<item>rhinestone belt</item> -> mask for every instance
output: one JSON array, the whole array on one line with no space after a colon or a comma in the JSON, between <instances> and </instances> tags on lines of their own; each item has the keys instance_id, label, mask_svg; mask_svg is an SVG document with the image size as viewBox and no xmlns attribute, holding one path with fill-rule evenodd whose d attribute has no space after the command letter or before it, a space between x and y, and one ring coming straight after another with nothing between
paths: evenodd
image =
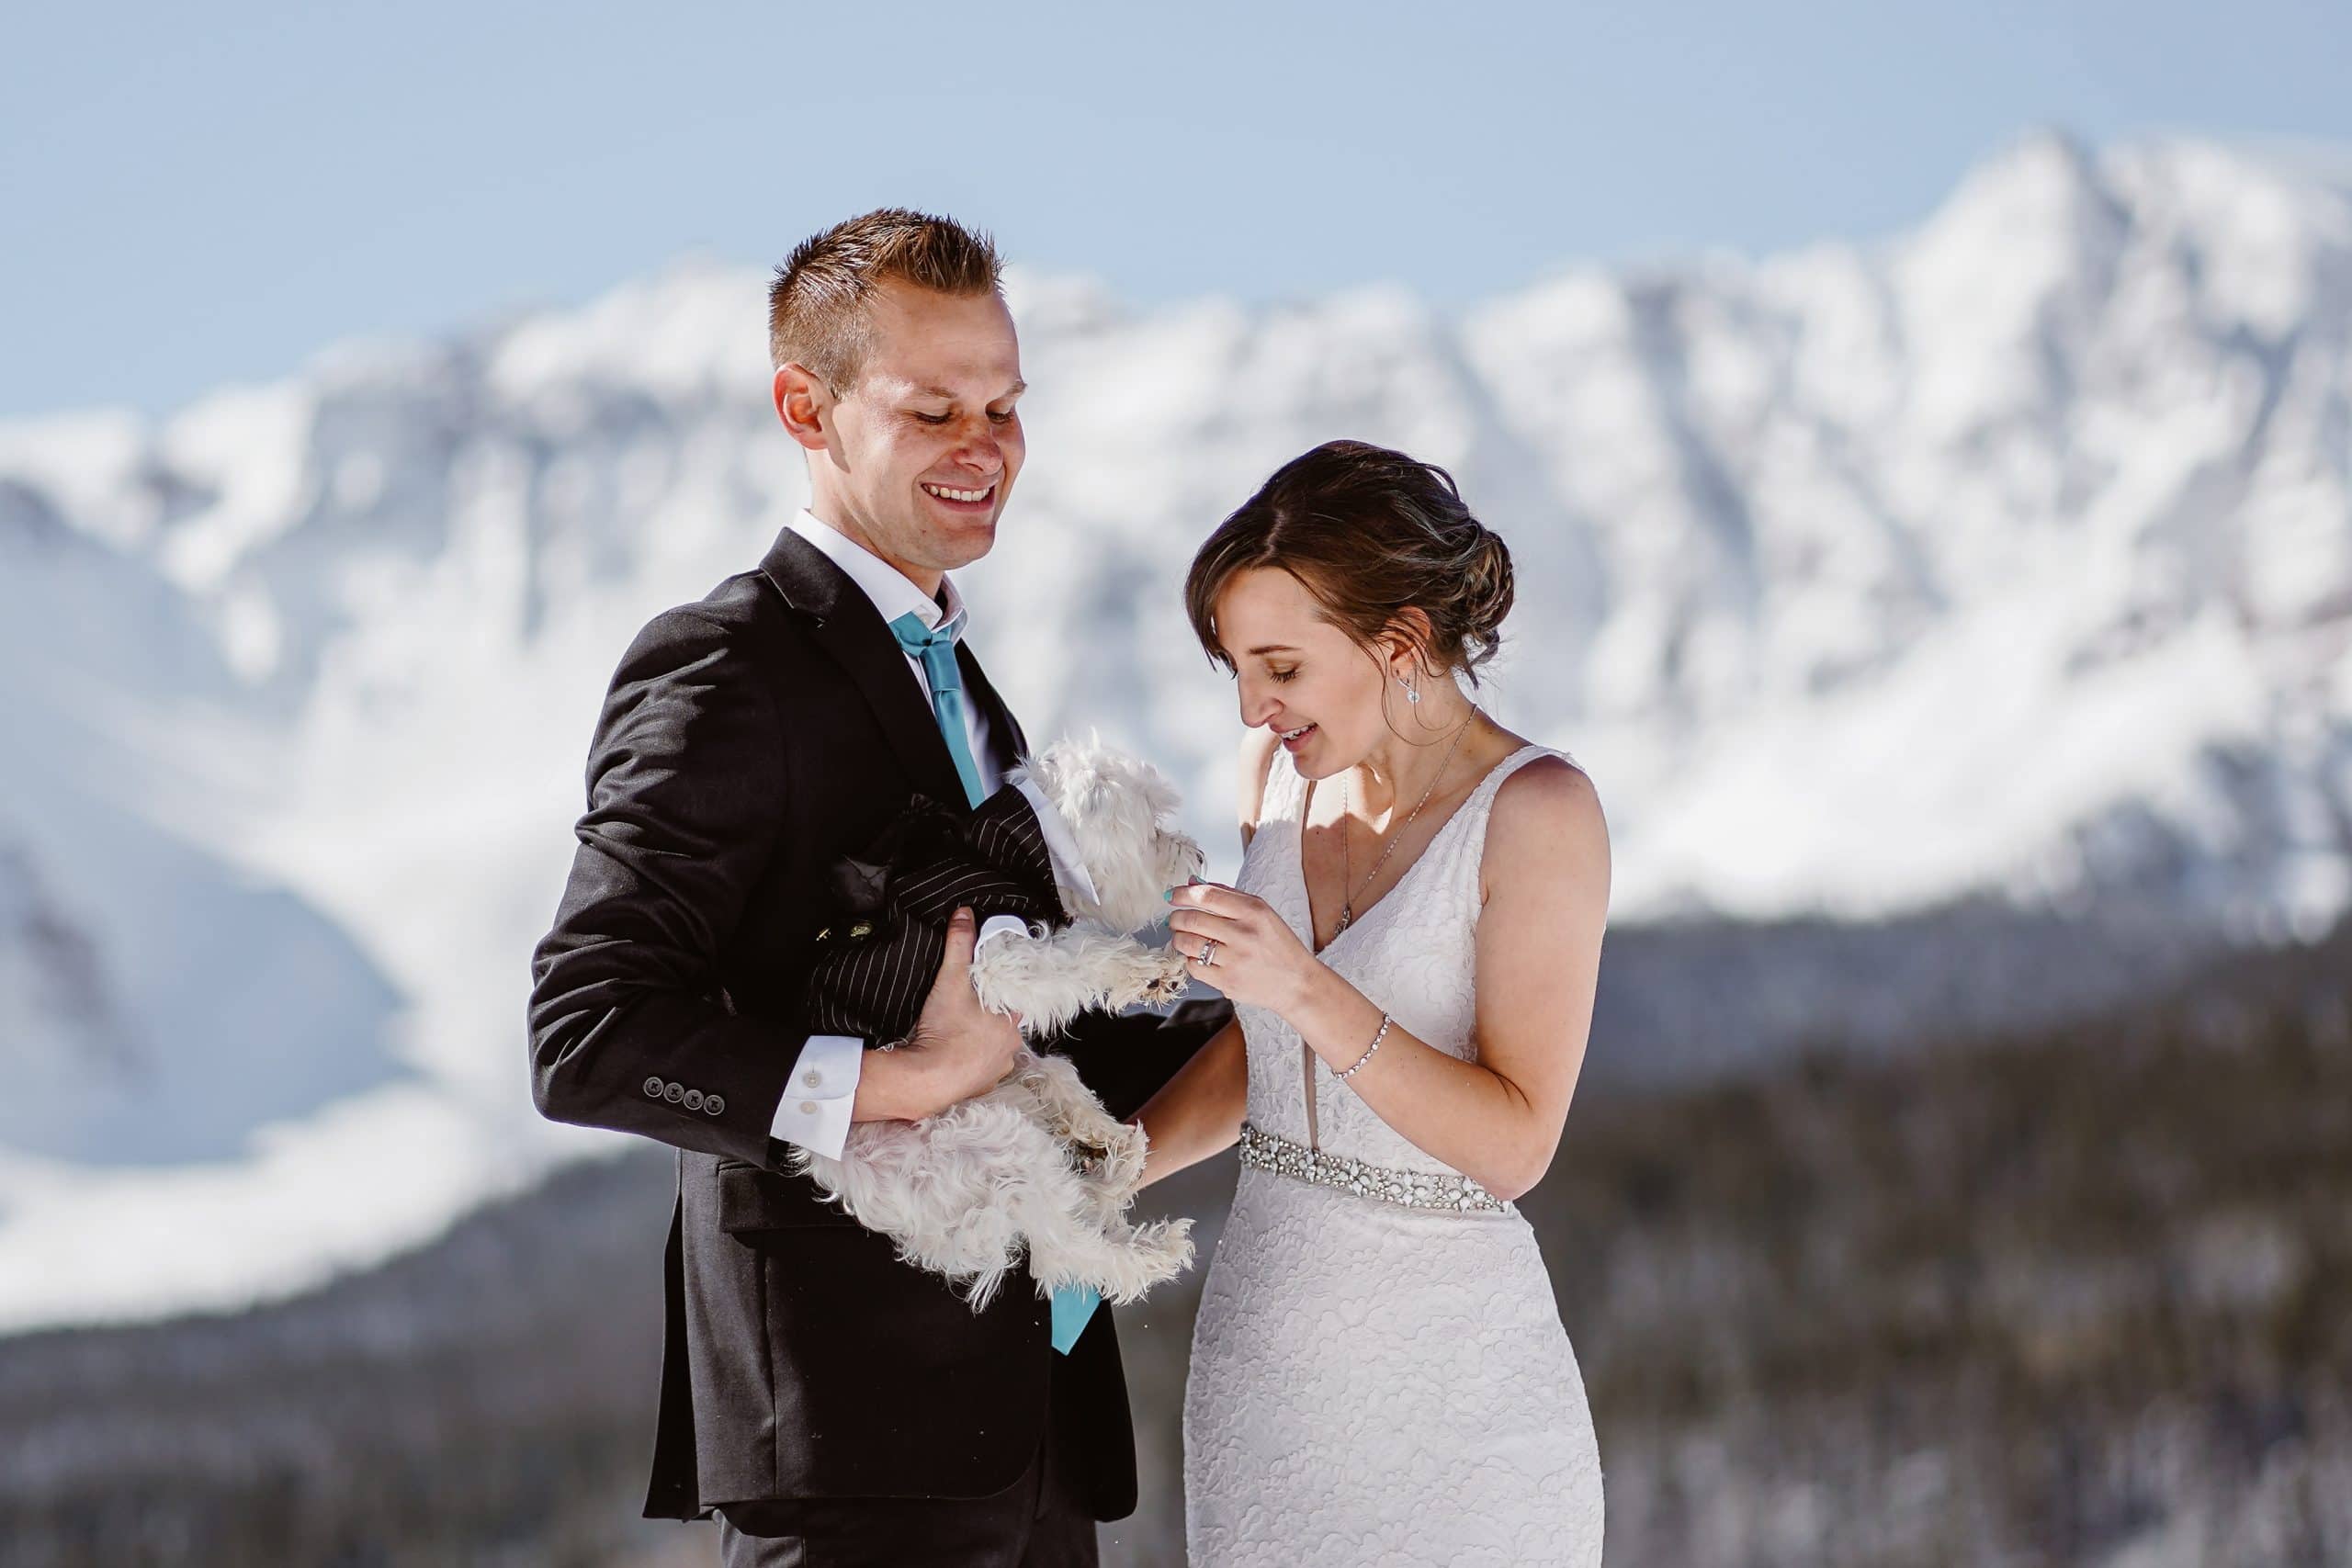
<instances>
[{"instance_id":1,"label":"rhinestone belt","mask_svg":"<svg viewBox=\"0 0 2352 1568\"><path fill-rule=\"evenodd\" d=\"M1464 1212L1510 1213L1510 1206L1473 1179L1457 1175L1414 1172L1379 1167L1316 1150L1243 1122L1238 1149L1242 1165L1404 1206Z\"/></svg>"}]
</instances>

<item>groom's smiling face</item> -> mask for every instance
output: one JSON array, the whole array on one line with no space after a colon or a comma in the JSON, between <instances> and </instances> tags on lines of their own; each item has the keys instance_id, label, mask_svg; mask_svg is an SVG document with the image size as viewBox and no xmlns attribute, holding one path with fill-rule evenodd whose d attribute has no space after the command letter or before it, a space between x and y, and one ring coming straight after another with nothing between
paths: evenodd
<instances>
[{"instance_id":1,"label":"groom's smiling face","mask_svg":"<svg viewBox=\"0 0 2352 1568\"><path fill-rule=\"evenodd\" d=\"M811 510L820 520L849 535L932 592L938 576L986 555L1025 452L1017 403L1023 390L1017 338L1009 311L998 294L951 295L892 278L877 287L868 303L859 368L852 384L836 391L795 366L777 373L777 404L786 426L810 454Z\"/></svg>"}]
</instances>

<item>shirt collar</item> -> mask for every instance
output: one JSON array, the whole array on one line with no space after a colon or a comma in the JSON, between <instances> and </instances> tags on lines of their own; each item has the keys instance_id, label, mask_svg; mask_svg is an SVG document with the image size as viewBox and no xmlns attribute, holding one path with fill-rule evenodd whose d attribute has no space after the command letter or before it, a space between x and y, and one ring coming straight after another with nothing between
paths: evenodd
<instances>
[{"instance_id":1,"label":"shirt collar","mask_svg":"<svg viewBox=\"0 0 2352 1568\"><path fill-rule=\"evenodd\" d=\"M951 578L942 577L942 604L924 595L901 571L803 508L787 525L820 550L854 581L887 623L912 612L926 628L935 629L946 620L964 613L967 607Z\"/></svg>"}]
</instances>

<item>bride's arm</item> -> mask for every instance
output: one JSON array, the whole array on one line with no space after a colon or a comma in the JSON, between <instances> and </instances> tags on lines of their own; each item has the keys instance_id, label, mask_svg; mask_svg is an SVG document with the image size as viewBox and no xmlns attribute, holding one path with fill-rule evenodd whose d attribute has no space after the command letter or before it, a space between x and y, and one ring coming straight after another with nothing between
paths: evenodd
<instances>
[{"instance_id":1,"label":"bride's arm","mask_svg":"<svg viewBox=\"0 0 2352 1568\"><path fill-rule=\"evenodd\" d=\"M1486 897L1476 931L1474 1031L1478 1060L1466 1063L1392 1025L1379 1050L1347 1083L1365 1104L1405 1138L1508 1201L1521 1196L1540 1179L1555 1154L1588 1043L1609 893L1610 860L1605 821L1589 778L1581 770L1540 759L1504 782L1494 806L1484 859ZM1332 1071L1359 1062L1378 1029L1382 1009L1319 961L1283 1015Z\"/></svg>"},{"instance_id":2,"label":"bride's arm","mask_svg":"<svg viewBox=\"0 0 2352 1568\"><path fill-rule=\"evenodd\" d=\"M1557 1147L1588 1042L1609 892L1610 863L1606 827L1589 781L1580 769L1542 759L1504 781L1494 805L1483 860L1483 907L1475 933L1475 1063L1428 1044L1395 1022L1380 1034L1383 1008L1307 949L1295 931L1262 898L1208 884L1177 890L1171 926L1186 953L1216 941L1216 980L1230 998L1278 1011L1333 1074L1355 1068L1346 1086L1402 1137L1507 1200L1524 1194L1544 1173Z\"/></svg>"},{"instance_id":3,"label":"bride's arm","mask_svg":"<svg viewBox=\"0 0 2352 1568\"><path fill-rule=\"evenodd\" d=\"M1237 1143L1245 1109L1247 1084L1245 1043L1238 1019L1225 1025L1143 1108L1136 1119L1142 1125L1148 1140L1147 1157L1141 1181L1145 1186L1221 1152Z\"/></svg>"},{"instance_id":4,"label":"bride's arm","mask_svg":"<svg viewBox=\"0 0 2352 1568\"><path fill-rule=\"evenodd\" d=\"M1211 1038L1134 1118L1145 1128L1148 1148L1142 1181L1146 1185L1223 1151L1237 1142L1246 1108L1247 1076L1245 1042L1238 1018ZM1264 788L1277 739L1270 729L1246 729L1239 748L1239 832L1246 852L1262 807Z\"/></svg>"}]
</instances>

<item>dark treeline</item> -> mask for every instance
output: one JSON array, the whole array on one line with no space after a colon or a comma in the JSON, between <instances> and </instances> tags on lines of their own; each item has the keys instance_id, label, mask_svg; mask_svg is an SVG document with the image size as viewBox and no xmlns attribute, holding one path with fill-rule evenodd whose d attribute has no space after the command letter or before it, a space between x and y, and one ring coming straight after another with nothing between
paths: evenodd
<instances>
[{"instance_id":1,"label":"dark treeline","mask_svg":"<svg viewBox=\"0 0 2352 1568\"><path fill-rule=\"evenodd\" d=\"M1938 1043L1928 1020L1917 1053L1865 1059L1816 1051L1754 1077L1700 1089L1580 1097L1553 1174L1523 1205L1541 1235L1596 1410L1608 1483L1611 1562L1690 1565L2298 1565L2352 1562L2352 925L2317 947L2245 954L2148 1004L2002 1043ZM638 1521L659 1337L658 1263L669 1198L668 1155L652 1149L563 1173L537 1192L484 1210L431 1247L294 1302L237 1315L0 1340L0 1561L12 1568L127 1564L668 1564L715 1561L711 1529ZM1105 1533L1112 1562L1182 1562L1178 1414L1196 1276L1123 1316L1147 1472L1145 1508ZM1224 1160L1157 1195L1169 1209L1215 1217L1234 1177Z\"/></svg>"}]
</instances>

